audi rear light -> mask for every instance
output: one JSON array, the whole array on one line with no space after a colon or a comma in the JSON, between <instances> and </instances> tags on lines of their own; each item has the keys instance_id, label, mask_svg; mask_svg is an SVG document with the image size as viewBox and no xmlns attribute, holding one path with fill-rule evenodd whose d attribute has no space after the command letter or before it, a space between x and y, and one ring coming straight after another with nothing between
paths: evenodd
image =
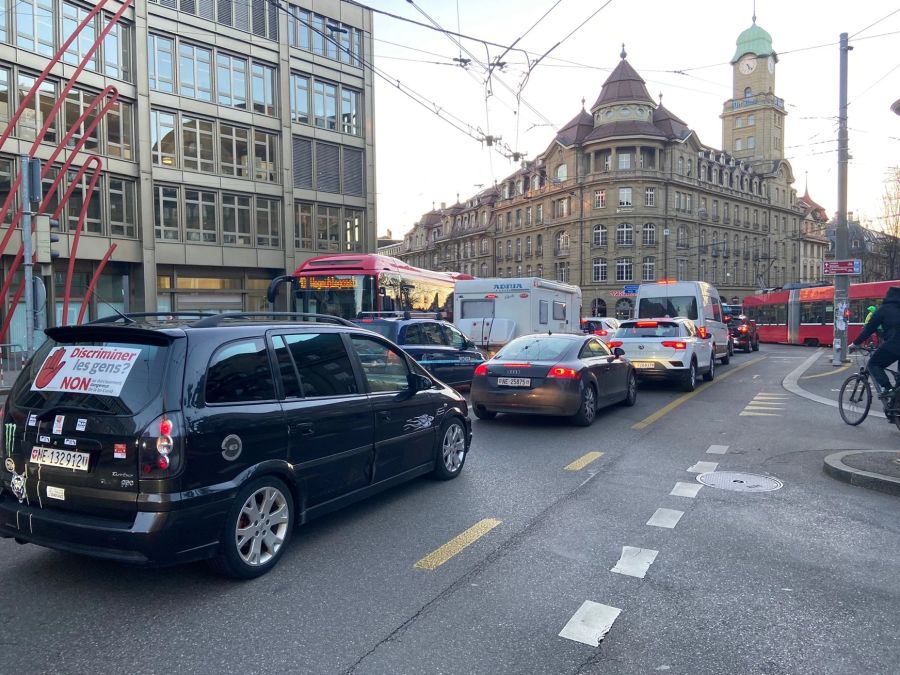
<instances>
[{"instance_id":1,"label":"audi rear light","mask_svg":"<svg viewBox=\"0 0 900 675\"><path fill-rule=\"evenodd\" d=\"M474 376L487 376L487 367L486 363L480 363L474 371Z\"/></svg>"},{"instance_id":2,"label":"audi rear light","mask_svg":"<svg viewBox=\"0 0 900 675\"><path fill-rule=\"evenodd\" d=\"M552 379L578 379L579 375L576 369L556 366L550 369L546 377Z\"/></svg>"},{"instance_id":3,"label":"audi rear light","mask_svg":"<svg viewBox=\"0 0 900 675\"><path fill-rule=\"evenodd\" d=\"M686 343L682 341L672 341L668 340L663 342L660 344L664 347L672 348L678 350L682 350L686 349Z\"/></svg>"},{"instance_id":4,"label":"audi rear light","mask_svg":"<svg viewBox=\"0 0 900 675\"><path fill-rule=\"evenodd\" d=\"M598 336L604 336L608 335L608 331L604 329L599 329L594 331L594 334Z\"/></svg>"},{"instance_id":5,"label":"audi rear light","mask_svg":"<svg viewBox=\"0 0 900 675\"><path fill-rule=\"evenodd\" d=\"M609 343L609 347L622 347L623 343L622 341L618 340L611 340Z\"/></svg>"}]
</instances>

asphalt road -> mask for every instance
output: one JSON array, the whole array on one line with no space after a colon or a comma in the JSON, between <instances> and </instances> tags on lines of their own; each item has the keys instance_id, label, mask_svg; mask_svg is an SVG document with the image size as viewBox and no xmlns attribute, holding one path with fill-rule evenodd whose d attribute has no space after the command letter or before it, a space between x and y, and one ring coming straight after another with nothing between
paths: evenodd
<instances>
[{"instance_id":1,"label":"asphalt road","mask_svg":"<svg viewBox=\"0 0 900 675\"><path fill-rule=\"evenodd\" d=\"M692 396L658 384L641 387L636 407L606 409L591 428L575 428L560 420L500 416L494 421L474 421L475 440L461 478L445 483L421 479L297 530L291 547L273 573L249 583L221 580L202 565L147 571L0 540L3 663L5 672L119 673L649 673L894 673L900 671L900 562L898 558L900 499L833 480L821 471L825 455L844 449L897 449L900 431L875 417L856 429L843 425L835 409L788 393L781 380L813 352L807 349L763 345L761 352L738 356ZM705 469L774 476L784 485L771 493L741 492L698 485L695 471ZM615 617L600 645L586 644L600 635L593 617L575 613L603 605ZM466 546L453 555L440 548L464 533ZM644 578L610 571L614 566L633 573L639 560L646 562Z\"/></svg>"}]
</instances>

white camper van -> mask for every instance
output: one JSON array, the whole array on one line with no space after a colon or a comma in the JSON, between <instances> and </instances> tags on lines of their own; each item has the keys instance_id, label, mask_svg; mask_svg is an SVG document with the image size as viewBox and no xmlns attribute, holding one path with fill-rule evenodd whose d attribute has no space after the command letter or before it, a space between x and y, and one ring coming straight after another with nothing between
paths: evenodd
<instances>
[{"instance_id":1,"label":"white camper van","mask_svg":"<svg viewBox=\"0 0 900 675\"><path fill-rule=\"evenodd\" d=\"M491 354L511 340L522 335L547 332L558 333L580 333L581 288L569 284L537 278L485 278L457 281L454 292L454 323L466 336Z\"/></svg>"},{"instance_id":2,"label":"white camper van","mask_svg":"<svg viewBox=\"0 0 900 675\"><path fill-rule=\"evenodd\" d=\"M692 320L700 331L701 335L708 335L714 346L714 353L722 364L728 364L733 350L729 331L724 321L721 301L717 289L709 283L701 281L665 281L654 283L644 283L639 286L636 301L636 318L656 318L680 316Z\"/></svg>"}]
</instances>

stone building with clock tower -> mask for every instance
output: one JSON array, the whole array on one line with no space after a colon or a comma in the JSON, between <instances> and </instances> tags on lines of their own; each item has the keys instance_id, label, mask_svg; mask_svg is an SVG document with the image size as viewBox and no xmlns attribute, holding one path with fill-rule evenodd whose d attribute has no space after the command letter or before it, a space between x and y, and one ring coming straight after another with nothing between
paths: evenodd
<instances>
[{"instance_id":1,"label":"stone building with clock tower","mask_svg":"<svg viewBox=\"0 0 900 675\"><path fill-rule=\"evenodd\" d=\"M797 198L793 168L784 154L785 103L774 94L777 59L769 34L755 23L739 35L733 59L733 91L722 112L722 147L704 144L688 124L648 93L645 82L628 61L624 48L592 107L580 109L535 159L521 162L518 169L481 193L425 214L405 237L397 256L416 266L488 277L543 277L580 285L583 293L582 315L629 317L633 312L633 292L637 284L665 279L702 280L715 284L724 298L736 302L759 289L821 280L821 261L828 243L815 219L806 218L813 200Z\"/></svg>"}]
</instances>

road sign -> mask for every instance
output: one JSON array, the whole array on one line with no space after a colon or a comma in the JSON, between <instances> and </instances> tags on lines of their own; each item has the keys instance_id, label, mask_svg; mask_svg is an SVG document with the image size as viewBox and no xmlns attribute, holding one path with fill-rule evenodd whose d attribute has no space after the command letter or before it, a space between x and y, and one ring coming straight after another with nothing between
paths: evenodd
<instances>
[{"instance_id":1,"label":"road sign","mask_svg":"<svg viewBox=\"0 0 900 675\"><path fill-rule=\"evenodd\" d=\"M861 259L852 259L850 260L832 260L823 262L823 274L828 275L837 275L841 274L852 275L857 275L861 274Z\"/></svg>"},{"instance_id":2,"label":"road sign","mask_svg":"<svg viewBox=\"0 0 900 675\"><path fill-rule=\"evenodd\" d=\"M629 295L636 295L638 291L639 286L637 283L632 285L624 285L623 288L624 294Z\"/></svg>"}]
</instances>

